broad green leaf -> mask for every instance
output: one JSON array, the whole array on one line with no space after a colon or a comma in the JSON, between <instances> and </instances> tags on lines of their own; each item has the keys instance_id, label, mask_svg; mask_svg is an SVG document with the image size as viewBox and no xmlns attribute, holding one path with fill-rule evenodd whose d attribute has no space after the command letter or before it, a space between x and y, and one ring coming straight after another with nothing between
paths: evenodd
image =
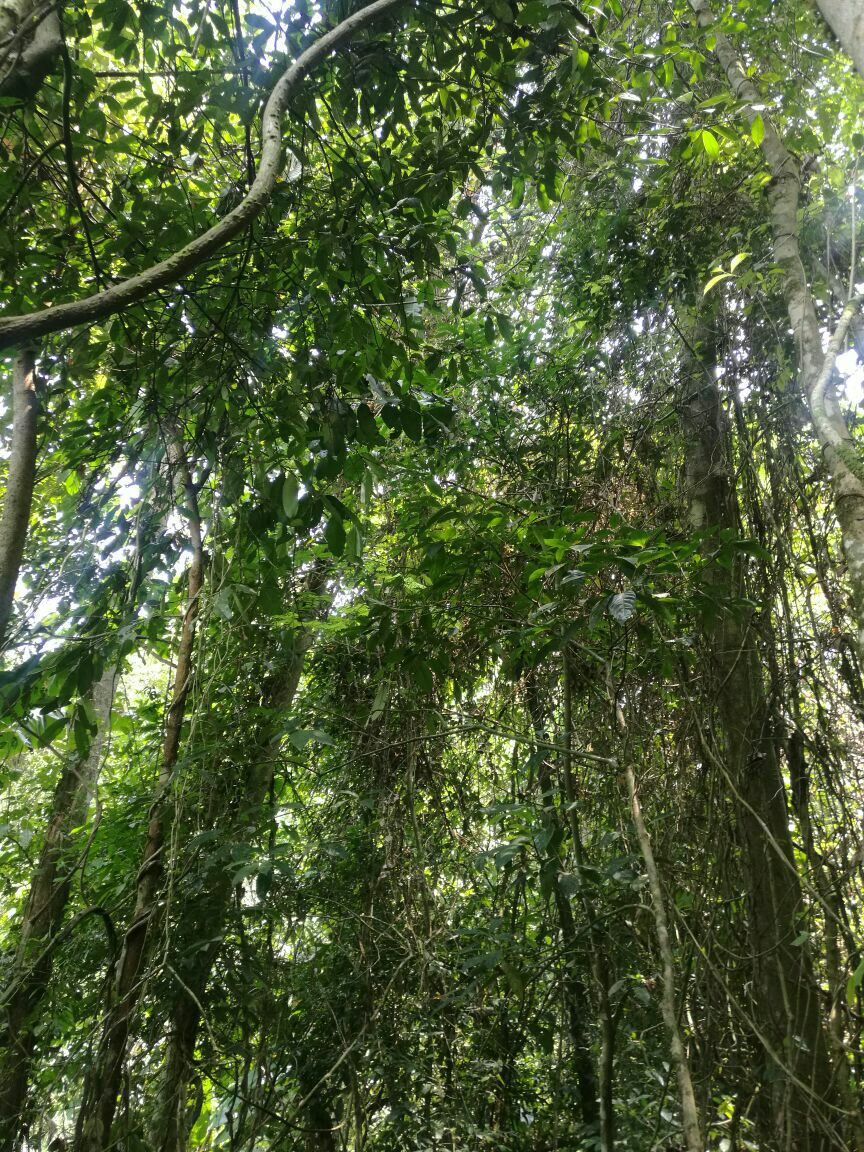
<instances>
[{"instance_id":1,"label":"broad green leaf","mask_svg":"<svg viewBox=\"0 0 864 1152\"><path fill-rule=\"evenodd\" d=\"M703 296L708 294L716 285L732 277L731 273L723 272L714 276L708 281L703 290Z\"/></svg>"},{"instance_id":2,"label":"broad green leaf","mask_svg":"<svg viewBox=\"0 0 864 1152\"><path fill-rule=\"evenodd\" d=\"M702 146L706 154L713 160L718 159L720 150L718 140L710 130L702 129L700 136Z\"/></svg>"},{"instance_id":3,"label":"broad green leaf","mask_svg":"<svg viewBox=\"0 0 864 1152\"><path fill-rule=\"evenodd\" d=\"M282 503L285 514L289 519L293 519L297 512L299 500L299 488L297 478L291 474L287 474L283 482L282 491Z\"/></svg>"},{"instance_id":4,"label":"broad green leaf","mask_svg":"<svg viewBox=\"0 0 864 1152\"><path fill-rule=\"evenodd\" d=\"M636 601L636 596L634 590L628 590L612 596L609 601L608 609L611 616L620 623L624 623L631 618L635 611Z\"/></svg>"}]
</instances>

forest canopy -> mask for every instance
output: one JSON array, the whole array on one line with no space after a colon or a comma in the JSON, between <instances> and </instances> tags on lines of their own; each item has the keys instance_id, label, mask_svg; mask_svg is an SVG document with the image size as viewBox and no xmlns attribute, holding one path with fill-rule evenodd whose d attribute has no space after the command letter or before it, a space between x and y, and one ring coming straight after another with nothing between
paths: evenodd
<instances>
[{"instance_id":1,"label":"forest canopy","mask_svg":"<svg viewBox=\"0 0 864 1152\"><path fill-rule=\"evenodd\" d=\"M864 231L864 3L860 0L372 0L0 0L0 937L0 1152L864 1152Z\"/></svg>"}]
</instances>

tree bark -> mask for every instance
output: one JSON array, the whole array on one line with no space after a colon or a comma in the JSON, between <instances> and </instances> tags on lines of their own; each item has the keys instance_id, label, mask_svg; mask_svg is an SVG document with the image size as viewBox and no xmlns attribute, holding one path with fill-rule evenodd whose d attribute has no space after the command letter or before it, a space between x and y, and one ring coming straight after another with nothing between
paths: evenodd
<instances>
[{"instance_id":1,"label":"tree bark","mask_svg":"<svg viewBox=\"0 0 864 1152\"><path fill-rule=\"evenodd\" d=\"M36 0L5 0L0 5L0 96L12 96L24 100L34 96L60 56L63 43L61 25L57 5L52 0L40 3Z\"/></svg>"},{"instance_id":2,"label":"tree bark","mask_svg":"<svg viewBox=\"0 0 864 1152\"><path fill-rule=\"evenodd\" d=\"M18 946L2 1001L6 1015L0 1033L0 1147L16 1148L24 1125L31 1060L35 1048L38 1011L49 985L53 963L53 950L43 947L55 937L63 922L74 873L67 859L70 832L85 821L102 762L103 747L110 728L110 717L119 669L116 664L110 667L92 692L98 727L85 758L66 761L56 788L46 835L25 906Z\"/></svg>"},{"instance_id":3,"label":"tree bark","mask_svg":"<svg viewBox=\"0 0 864 1152\"><path fill-rule=\"evenodd\" d=\"M0 527L0 649L4 643L11 617L15 591L27 535L35 479L37 435L38 396L34 352L24 348L15 358L12 375L12 404L13 424L6 490Z\"/></svg>"},{"instance_id":4,"label":"tree bark","mask_svg":"<svg viewBox=\"0 0 864 1152\"><path fill-rule=\"evenodd\" d=\"M50 306L34 313L0 318L0 348L19 346L42 335L101 320L145 298L160 289L177 283L243 231L269 204L283 161L282 121L290 98L315 65L332 51L341 46L373 20L402 0L375 0L371 4L350 16L322 35L293 61L277 82L265 105L262 117L262 145L257 174L245 198L217 224L165 259L109 288L76 301Z\"/></svg>"},{"instance_id":5,"label":"tree bark","mask_svg":"<svg viewBox=\"0 0 864 1152\"><path fill-rule=\"evenodd\" d=\"M856 1152L864 1152L864 1117L858 1104L856 1085L850 1068L843 1007L846 999L846 980L837 928L842 924L842 904L823 857L817 846L809 800L809 772L805 761L803 737L800 730L795 730L787 744L791 796L806 855L823 910L823 955L830 1000L827 1030L827 1037L836 1071L839 1097L850 1119L850 1141Z\"/></svg>"},{"instance_id":6,"label":"tree bark","mask_svg":"<svg viewBox=\"0 0 864 1152\"><path fill-rule=\"evenodd\" d=\"M860 0L817 0L817 6L845 52L853 60L860 75L864 78L864 2Z\"/></svg>"},{"instance_id":7,"label":"tree bark","mask_svg":"<svg viewBox=\"0 0 864 1152\"><path fill-rule=\"evenodd\" d=\"M145 960L149 925L157 906L163 870L162 856L165 839L165 805L179 753L181 734L193 673L193 652L204 571L202 532L196 492L178 436L169 443L169 460L175 469L187 514L192 556L187 578L187 604L181 628L171 702L168 710L160 765L136 887L136 902L111 979L100 1041L86 1079L84 1093L76 1124L75 1152L102 1152L110 1145L112 1125L121 1084L131 1019L141 993L141 971Z\"/></svg>"},{"instance_id":8,"label":"tree bark","mask_svg":"<svg viewBox=\"0 0 864 1152\"><path fill-rule=\"evenodd\" d=\"M808 949L798 943L805 907L790 834L785 790L751 622L727 604L745 597L744 570L740 562L731 568L709 563L705 578L716 591L717 612L705 626L713 673L709 708L717 707L720 739L716 747L704 736L706 749L722 770L736 806L746 866L754 976L754 1009L760 1041L767 1042L767 1072L761 1088L771 1102L775 1145L790 1152L827 1152L837 1146L835 1125L838 1118L832 1067L821 1022L820 995ZM713 369L713 357L702 358L713 337L705 325L694 325L683 352L681 411L690 524L698 532L738 531L739 516L731 474L728 427Z\"/></svg>"}]
</instances>

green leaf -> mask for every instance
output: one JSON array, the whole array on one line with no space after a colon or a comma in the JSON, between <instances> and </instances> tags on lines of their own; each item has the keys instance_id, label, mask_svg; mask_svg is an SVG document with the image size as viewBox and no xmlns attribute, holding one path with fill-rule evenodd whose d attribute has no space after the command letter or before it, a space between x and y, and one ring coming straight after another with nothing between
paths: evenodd
<instances>
[{"instance_id":1,"label":"green leaf","mask_svg":"<svg viewBox=\"0 0 864 1152\"><path fill-rule=\"evenodd\" d=\"M334 556L338 558L342 556L344 551L346 540L346 533L342 518L341 516L334 512L328 519L325 531L325 540L330 551Z\"/></svg>"},{"instance_id":2,"label":"green leaf","mask_svg":"<svg viewBox=\"0 0 864 1152\"><path fill-rule=\"evenodd\" d=\"M362 558L363 544L363 540L361 532L356 523L350 523L346 534L345 555L347 559L353 562L357 562Z\"/></svg>"},{"instance_id":3,"label":"green leaf","mask_svg":"<svg viewBox=\"0 0 864 1152\"><path fill-rule=\"evenodd\" d=\"M400 408L400 414L402 426L407 435L417 444L422 440L422 416L419 408L413 399L409 399Z\"/></svg>"},{"instance_id":4,"label":"green leaf","mask_svg":"<svg viewBox=\"0 0 864 1152\"><path fill-rule=\"evenodd\" d=\"M708 281L703 290L703 296L707 295L717 284L733 277L731 273L723 272L714 276Z\"/></svg>"},{"instance_id":5,"label":"green leaf","mask_svg":"<svg viewBox=\"0 0 864 1152\"><path fill-rule=\"evenodd\" d=\"M510 961L502 960L500 966L506 977L513 993L517 996L521 996L524 991L525 985L524 978L515 966Z\"/></svg>"},{"instance_id":6,"label":"green leaf","mask_svg":"<svg viewBox=\"0 0 864 1152\"><path fill-rule=\"evenodd\" d=\"M847 1000L850 1006L855 1004L857 990L864 980L864 960L863 958L847 981L846 990Z\"/></svg>"},{"instance_id":7,"label":"green leaf","mask_svg":"<svg viewBox=\"0 0 864 1152\"><path fill-rule=\"evenodd\" d=\"M757 146L761 145L764 138L765 130L763 118L761 114L757 113L752 122L750 128L751 137Z\"/></svg>"},{"instance_id":8,"label":"green leaf","mask_svg":"<svg viewBox=\"0 0 864 1152\"><path fill-rule=\"evenodd\" d=\"M310 742L314 742L326 746L334 746L335 742L325 731L318 729L311 730L296 730L290 733L288 737L290 743L296 748L301 751L305 749Z\"/></svg>"},{"instance_id":9,"label":"green leaf","mask_svg":"<svg viewBox=\"0 0 864 1152\"><path fill-rule=\"evenodd\" d=\"M293 519L297 512L299 500L299 485L296 477L288 473L284 479L282 489L282 504L285 514L289 519Z\"/></svg>"},{"instance_id":10,"label":"green leaf","mask_svg":"<svg viewBox=\"0 0 864 1152\"><path fill-rule=\"evenodd\" d=\"M421 659L415 657L410 666L410 671L411 675L421 692L427 695L431 695L434 688L434 683L432 673L428 664Z\"/></svg>"},{"instance_id":11,"label":"green leaf","mask_svg":"<svg viewBox=\"0 0 864 1152\"><path fill-rule=\"evenodd\" d=\"M703 149L708 156L713 160L719 159L720 150L718 140L710 130L702 129L700 137Z\"/></svg>"},{"instance_id":12,"label":"green leaf","mask_svg":"<svg viewBox=\"0 0 864 1152\"><path fill-rule=\"evenodd\" d=\"M608 608L610 614L614 619L620 623L624 623L631 618L635 611L636 603L636 593L631 589L612 596L609 601Z\"/></svg>"},{"instance_id":13,"label":"green leaf","mask_svg":"<svg viewBox=\"0 0 864 1152\"><path fill-rule=\"evenodd\" d=\"M509 318L501 312L496 312L495 317L502 336L509 342L513 342L514 332L514 328Z\"/></svg>"},{"instance_id":14,"label":"green leaf","mask_svg":"<svg viewBox=\"0 0 864 1152\"><path fill-rule=\"evenodd\" d=\"M357 435L359 440L370 447L383 442L374 416L367 403L362 402L357 405L356 413L357 423Z\"/></svg>"}]
</instances>

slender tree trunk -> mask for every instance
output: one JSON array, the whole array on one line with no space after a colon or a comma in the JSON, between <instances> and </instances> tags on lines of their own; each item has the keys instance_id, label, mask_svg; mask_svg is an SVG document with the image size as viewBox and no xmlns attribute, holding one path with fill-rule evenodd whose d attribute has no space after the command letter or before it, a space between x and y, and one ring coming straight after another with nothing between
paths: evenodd
<instances>
[{"instance_id":1,"label":"slender tree trunk","mask_svg":"<svg viewBox=\"0 0 864 1152\"><path fill-rule=\"evenodd\" d=\"M578 811L579 807L572 767L572 743L573 723L572 700L572 674L566 643L562 654L563 708L563 798L571 832L579 897L584 911L591 941L591 971L596 999L600 1031L599 1090L600 1138L601 1152L614 1152L616 1127L613 1096L615 1043L616 1027L609 996L610 968L605 940L594 905L586 889L583 872L585 862Z\"/></svg>"},{"instance_id":2,"label":"slender tree trunk","mask_svg":"<svg viewBox=\"0 0 864 1152\"><path fill-rule=\"evenodd\" d=\"M837 1114L832 1068L822 1027L819 991L808 949L799 942L805 908L791 840L785 790L750 617L742 620L741 612L722 605L744 597L744 570L739 562L729 569L716 564L706 567L706 579L716 589L717 613L705 626L714 675L711 689L719 720L719 749L706 741L706 749L723 772L736 804L746 864L755 980L753 1003L760 1038L766 1046L767 1069L762 1088L771 1103L776 1146L790 1152L826 1152L835 1146ZM731 473L727 424L713 370L713 356L703 360L702 352L710 346L711 332L702 325L696 325L685 347L681 409L690 522L695 531L738 531L738 513Z\"/></svg>"},{"instance_id":3,"label":"slender tree trunk","mask_svg":"<svg viewBox=\"0 0 864 1152\"><path fill-rule=\"evenodd\" d=\"M648 878L659 950L661 959L663 984L661 1002L662 1016L668 1033L670 1054L676 1070L682 1113L683 1136L687 1152L704 1152L700 1120L687 1057L678 1023L673 954L669 934L663 894L650 837L643 816L632 766L628 763L625 770L632 816Z\"/></svg>"},{"instance_id":4,"label":"slender tree trunk","mask_svg":"<svg viewBox=\"0 0 864 1152\"><path fill-rule=\"evenodd\" d=\"M34 353L26 348L15 356L12 375L12 404L13 424L6 490L0 522L0 649L4 643L12 612L13 600L26 540L34 486L36 462L38 400Z\"/></svg>"},{"instance_id":5,"label":"slender tree trunk","mask_svg":"<svg viewBox=\"0 0 864 1152\"><path fill-rule=\"evenodd\" d=\"M194 1077L194 1056L208 982L221 945L221 936L230 905L232 889L228 873L223 869L216 885L182 906L176 932L175 954L195 945L204 937L212 942L202 951L197 952L191 971L183 966L172 1008L166 1051L150 1124L150 1147L159 1152L185 1152L194 1117L189 1108L190 1087ZM259 753L251 762L244 782L240 806L243 811L258 810L268 795L282 740L281 733L274 735L269 729L259 744ZM301 628L283 674L273 685L265 705L281 719L292 705L300 682L307 654L314 640L312 630ZM324 565L316 565L305 584L307 593L317 598L323 591L327 570ZM314 603L311 609L301 614L301 620L309 620L318 614ZM225 822L230 836L230 816Z\"/></svg>"},{"instance_id":6,"label":"slender tree trunk","mask_svg":"<svg viewBox=\"0 0 864 1152\"><path fill-rule=\"evenodd\" d=\"M587 989L576 968L577 943L575 923L570 898L563 890L560 878L563 863L557 849L553 855L552 888L565 956L565 969L562 989L573 1055L573 1069L576 1079L583 1122L588 1130L600 1134L599 1082L588 1036L587 1023L590 1005ZM543 820L552 844L564 840L564 831L554 799L550 763L543 759L538 770L538 782L543 810ZM528 711L538 748L543 738L543 717L536 684L532 676L526 685Z\"/></svg>"},{"instance_id":7,"label":"slender tree trunk","mask_svg":"<svg viewBox=\"0 0 864 1152\"><path fill-rule=\"evenodd\" d=\"M98 726L86 758L66 761L56 788L46 835L26 902L19 942L3 1001L5 1016L0 1034L0 1148L16 1147L24 1124L32 1054L35 1047L39 1009L49 985L54 952L47 946L62 926L74 872L68 861L69 833L84 822L102 762L103 747L110 728L110 717L119 668L115 663L94 688L93 700Z\"/></svg>"},{"instance_id":8,"label":"slender tree trunk","mask_svg":"<svg viewBox=\"0 0 864 1152\"><path fill-rule=\"evenodd\" d=\"M109 1146L117 1099L120 1090L131 1019L141 993L141 971L145 960L149 924L157 905L162 876L165 835L165 804L179 752L182 727L193 674L193 653L204 568L201 524L196 492L178 436L169 445L169 458L177 473L187 515L192 557L188 572L187 604L181 629L171 702L168 710L161 759L161 764L150 814L142 862L138 872L135 907L121 947L110 984L101 1038L85 1083L84 1094L76 1125L75 1145L77 1152L101 1152Z\"/></svg>"},{"instance_id":9,"label":"slender tree trunk","mask_svg":"<svg viewBox=\"0 0 864 1152\"><path fill-rule=\"evenodd\" d=\"M577 945L576 928L569 897L562 889L560 874L562 862L560 855L556 850L551 861L555 871L551 881L565 958L565 967L562 985L563 998L571 1044L573 1070L576 1080L583 1122L589 1130L599 1132L599 1084L586 1027L590 1006L587 990L576 968ZM557 809L554 801L550 765L544 759L537 774L543 807L544 824L552 842L562 837ZM535 723L535 732L540 733L539 725Z\"/></svg>"}]
</instances>

